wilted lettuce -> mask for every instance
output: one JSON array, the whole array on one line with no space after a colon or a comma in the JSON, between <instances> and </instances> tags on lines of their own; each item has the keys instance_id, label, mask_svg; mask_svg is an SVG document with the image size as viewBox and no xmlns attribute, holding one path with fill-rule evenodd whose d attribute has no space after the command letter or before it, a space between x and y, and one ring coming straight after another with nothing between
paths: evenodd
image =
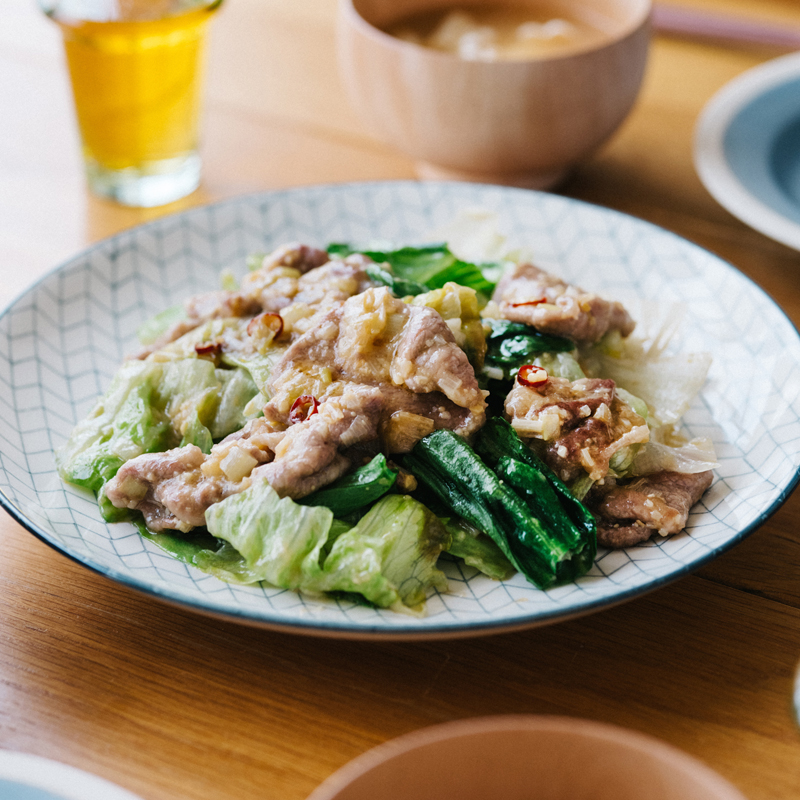
<instances>
[{"instance_id":1,"label":"wilted lettuce","mask_svg":"<svg viewBox=\"0 0 800 800\"><path fill-rule=\"evenodd\" d=\"M56 451L56 461L61 476L67 481L97 491L113 476L124 462L142 453L165 449L169 444L172 428L163 409L156 408L156 388L162 372L162 365L139 361L125 363L113 380L108 391L97 403L89 416L76 426L66 444Z\"/></svg>"},{"instance_id":2,"label":"wilted lettuce","mask_svg":"<svg viewBox=\"0 0 800 800\"><path fill-rule=\"evenodd\" d=\"M325 507L301 506L289 498L281 499L263 477L255 480L248 489L211 506L206 512L206 523L210 534L230 544L218 552L204 551L194 560L198 567L228 581L243 583L266 581L277 587L296 589L305 588L316 590L322 575L320 561L333 521L333 513Z\"/></svg>"},{"instance_id":3,"label":"wilted lettuce","mask_svg":"<svg viewBox=\"0 0 800 800\"><path fill-rule=\"evenodd\" d=\"M419 609L431 587L446 589L446 578L436 567L436 560L450 538L436 518L426 507L407 496L391 495L382 498L352 529L340 523L328 508L301 505L288 498L281 499L264 478L260 478L244 491L210 507L206 513L208 532L226 543L218 550L203 550L193 558L194 565L224 580L237 583L267 582L277 587L312 592L356 592L379 607Z\"/></svg>"},{"instance_id":4,"label":"wilted lettuce","mask_svg":"<svg viewBox=\"0 0 800 800\"><path fill-rule=\"evenodd\" d=\"M322 589L358 592L377 605L397 609L402 606L413 609L421 606L430 587L447 590L446 576L435 566L441 551L449 542L449 536L439 521L425 506L407 495L386 495L351 529L337 538L324 564Z\"/></svg>"},{"instance_id":5,"label":"wilted lettuce","mask_svg":"<svg viewBox=\"0 0 800 800\"><path fill-rule=\"evenodd\" d=\"M241 428L247 422L242 410L258 391L248 373L242 370L217 370L210 361L195 358L169 362L131 361L125 363L115 376L108 391L98 401L88 416L75 427L69 439L56 453L57 468L64 480L99 492L125 462L144 453L163 451L182 444L194 443L208 453L213 441ZM101 508L107 519L117 518L118 514L101 498Z\"/></svg>"},{"instance_id":6,"label":"wilted lettuce","mask_svg":"<svg viewBox=\"0 0 800 800\"><path fill-rule=\"evenodd\" d=\"M345 257L354 253L362 253L379 264L389 264L394 275L402 279L423 285L429 290L443 287L448 282L454 282L473 289L488 299L494 290L500 271L500 265L493 263L476 264L460 260L453 254L445 243L440 243L415 247L404 247L394 250L360 249L348 244L336 243L328 245L328 251L331 256Z\"/></svg>"},{"instance_id":7,"label":"wilted lettuce","mask_svg":"<svg viewBox=\"0 0 800 800\"><path fill-rule=\"evenodd\" d=\"M450 554L461 559L468 565L473 567L487 576L496 580L506 580L515 574L516 570L497 545L492 539L461 519L444 517L441 521L451 536L451 542L447 549Z\"/></svg>"}]
</instances>

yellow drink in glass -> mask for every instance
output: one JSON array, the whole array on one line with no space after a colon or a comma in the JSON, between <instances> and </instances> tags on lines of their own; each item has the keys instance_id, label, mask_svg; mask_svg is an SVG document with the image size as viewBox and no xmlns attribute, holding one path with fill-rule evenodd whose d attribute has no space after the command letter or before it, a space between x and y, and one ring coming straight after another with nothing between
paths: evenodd
<instances>
[{"instance_id":1,"label":"yellow drink in glass","mask_svg":"<svg viewBox=\"0 0 800 800\"><path fill-rule=\"evenodd\" d=\"M127 205L152 206L170 202L188 194L198 186L200 175L198 142L203 53L208 20L222 0L50 0L43 8L62 29L90 188L96 193Z\"/></svg>"}]
</instances>

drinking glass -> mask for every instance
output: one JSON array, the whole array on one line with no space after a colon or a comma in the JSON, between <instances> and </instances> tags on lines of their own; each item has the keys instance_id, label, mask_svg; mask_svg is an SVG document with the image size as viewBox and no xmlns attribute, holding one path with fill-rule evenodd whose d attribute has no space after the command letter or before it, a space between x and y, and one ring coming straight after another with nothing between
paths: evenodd
<instances>
[{"instance_id":1,"label":"drinking glass","mask_svg":"<svg viewBox=\"0 0 800 800\"><path fill-rule=\"evenodd\" d=\"M38 0L43 11L61 27L90 191L125 205L146 207L166 204L190 193L199 185L201 166L198 143L203 57L208 21L223 0Z\"/></svg>"}]
</instances>

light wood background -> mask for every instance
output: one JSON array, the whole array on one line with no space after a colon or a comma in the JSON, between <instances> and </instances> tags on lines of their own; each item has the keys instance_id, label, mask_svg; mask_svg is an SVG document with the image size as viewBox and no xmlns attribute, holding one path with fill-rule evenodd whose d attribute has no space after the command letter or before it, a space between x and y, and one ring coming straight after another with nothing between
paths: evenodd
<instances>
[{"instance_id":1,"label":"light wood background","mask_svg":"<svg viewBox=\"0 0 800 800\"><path fill-rule=\"evenodd\" d=\"M102 775L150 800L300 800L335 769L375 744L426 725L476 715L519 712L567 714L612 722L655 735L704 760L754 800L800 797L800 736L790 714L791 677L800 654L800 499L795 494L764 526L740 545L690 577L623 606L548 628L472 640L395 644L322 640L256 630L186 612L117 586L49 549L2 513L0 522L0 747L48 756ZM204 185L192 198L151 212L123 209L86 195L58 29L38 14L34 0L3 0L0 4L0 305L10 300L44 272L94 241L154 216L248 191L312 183L414 177L410 160L370 138L349 109L337 76L334 48L335 0L227 0L214 25L208 66ZM691 157L692 130L702 106L727 81L780 51L656 37L640 101L619 134L559 190L564 194L621 210L666 227L717 253L751 276L800 323L800 255L737 222L711 199L694 173ZM691 6L800 25L798 0L685 0Z\"/></svg>"}]
</instances>

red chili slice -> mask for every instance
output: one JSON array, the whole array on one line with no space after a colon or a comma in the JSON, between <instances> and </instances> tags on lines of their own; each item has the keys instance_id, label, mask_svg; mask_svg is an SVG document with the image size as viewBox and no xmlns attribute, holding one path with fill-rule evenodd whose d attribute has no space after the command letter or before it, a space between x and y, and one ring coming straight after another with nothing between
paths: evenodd
<instances>
[{"instance_id":1,"label":"red chili slice","mask_svg":"<svg viewBox=\"0 0 800 800\"><path fill-rule=\"evenodd\" d=\"M516 307L533 305L537 305L548 302L547 298L544 296L538 299L524 301L510 304L512 307Z\"/></svg>"},{"instance_id":2,"label":"red chili slice","mask_svg":"<svg viewBox=\"0 0 800 800\"><path fill-rule=\"evenodd\" d=\"M250 336L254 336L258 334L260 329L263 328L273 332L273 338L278 338L283 331L284 324L281 316L275 313L265 312L251 319L247 327L247 332Z\"/></svg>"},{"instance_id":3,"label":"red chili slice","mask_svg":"<svg viewBox=\"0 0 800 800\"><path fill-rule=\"evenodd\" d=\"M306 421L313 414L318 413L319 403L317 399L310 395L302 395L295 400L290 410L289 417L290 423L294 424Z\"/></svg>"},{"instance_id":4,"label":"red chili slice","mask_svg":"<svg viewBox=\"0 0 800 800\"><path fill-rule=\"evenodd\" d=\"M195 352L200 357L216 357L222 350L222 344L219 342L205 342L194 346Z\"/></svg>"},{"instance_id":5,"label":"red chili slice","mask_svg":"<svg viewBox=\"0 0 800 800\"><path fill-rule=\"evenodd\" d=\"M534 388L542 386L547 383L549 376L545 369L541 367L533 365L523 365L518 372L517 379L521 385Z\"/></svg>"}]
</instances>

